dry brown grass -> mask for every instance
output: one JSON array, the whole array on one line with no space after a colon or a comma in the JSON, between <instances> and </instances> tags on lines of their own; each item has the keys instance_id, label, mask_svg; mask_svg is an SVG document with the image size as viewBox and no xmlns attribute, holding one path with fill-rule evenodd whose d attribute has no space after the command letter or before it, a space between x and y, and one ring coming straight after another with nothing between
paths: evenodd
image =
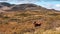
<instances>
[{"instance_id":1,"label":"dry brown grass","mask_svg":"<svg viewBox=\"0 0 60 34\"><path fill-rule=\"evenodd\" d=\"M12 11L14 12L10 12L0 13L0 33L5 34L42 34L44 31L44 34L59 34L59 32L57 31L53 31L49 29L53 29L57 27L60 27L60 12L53 12L55 11L51 12L50 11L48 12L47 12L43 13L45 12L35 11L27 11L23 12L25 11L17 12L19 11L16 12ZM42 20L40 21L43 22L41 26L41 27L36 28L36 26L35 28L33 22L38 20Z\"/></svg>"}]
</instances>

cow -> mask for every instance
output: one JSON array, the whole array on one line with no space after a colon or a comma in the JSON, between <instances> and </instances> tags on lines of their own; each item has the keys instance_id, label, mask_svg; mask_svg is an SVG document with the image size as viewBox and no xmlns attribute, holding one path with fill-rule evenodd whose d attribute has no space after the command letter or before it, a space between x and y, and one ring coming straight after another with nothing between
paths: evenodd
<instances>
[{"instance_id":1,"label":"cow","mask_svg":"<svg viewBox=\"0 0 60 34\"><path fill-rule=\"evenodd\" d=\"M42 23L34 21L33 25L34 23L34 27L40 27Z\"/></svg>"}]
</instances>

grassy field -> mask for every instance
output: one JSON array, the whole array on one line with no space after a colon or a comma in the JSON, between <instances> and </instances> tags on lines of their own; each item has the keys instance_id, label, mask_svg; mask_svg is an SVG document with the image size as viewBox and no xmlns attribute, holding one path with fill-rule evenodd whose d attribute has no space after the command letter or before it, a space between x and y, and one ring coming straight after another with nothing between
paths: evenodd
<instances>
[{"instance_id":1,"label":"grassy field","mask_svg":"<svg viewBox=\"0 0 60 34\"><path fill-rule=\"evenodd\" d=\"M60 34L60 27L59 29L60 25L60 12L50 11L44 11L46 12L42 11L31 11L27 10L25 11L16 11L8 12L0 13L0 34ZM43 23L42 24L40 27L34 27L33 21L34 22L35 20L36 22L39 21ZM39 23L40 22L38 22L38 23Z\"/></svg>"}]
</instances>

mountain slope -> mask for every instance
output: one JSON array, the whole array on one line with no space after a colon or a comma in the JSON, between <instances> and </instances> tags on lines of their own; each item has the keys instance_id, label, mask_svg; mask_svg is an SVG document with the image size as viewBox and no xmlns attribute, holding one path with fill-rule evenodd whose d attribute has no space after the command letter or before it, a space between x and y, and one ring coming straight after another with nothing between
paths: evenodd
<instances>
[{"instance_id":1,"label":"mountain slope","mask_svg":"<svg viewBox=\"0 0 60 34\"><path fill-rule=\"evenodd\" d=\"M0 2L1 7L2 6L6 6L8 7L12 6L12 5L6 2Z\"/></svg>"},{"instance_id":2,"label":"mountain slope","mask_svg":"<svg viewBox=\"0 0 60 34\"><path fill-rule=\"evenodd\" d=\"M21 5L16 5L16 6L11 9L13 10L39 10L40 8L40 6L33 4L19 4Z\"/></svg>"},{"instance_id":3,"label":"mountain slope","mask_svg":"<svg viewBox=\"0 0 60 34\"><path fill-rule=\"evenodd\" d=\"M57 10L47 9L46 8L33 4L21 4L17 5L13 4L10 4L6 2L0 2L0 9L3 10L14 11L26 10L31 10L38 11L36 10L43 11L43 10L46 11L55 11Z\"/></svg>"},{"instance_id":4,"label":"mountain slope","mask_svg":"<svg viewBox=\"0 0 60 34\"><path fill-rule=\"evenodd\" d=\"M57 11L53 9L47 9L43 7L33 4L24 4L14 5L9 7L5 6L5 3L4 5L1 9L0 7L0 33L3 34L59 34L60 32L60 12Z\"/></svg>"}]
</instances>

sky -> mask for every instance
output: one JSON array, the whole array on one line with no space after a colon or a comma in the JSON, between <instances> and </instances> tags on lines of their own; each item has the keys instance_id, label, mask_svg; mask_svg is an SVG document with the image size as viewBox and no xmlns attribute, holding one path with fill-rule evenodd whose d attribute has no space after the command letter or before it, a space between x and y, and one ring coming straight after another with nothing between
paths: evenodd
<instances>
[{"instance_id":1,"label":"sky","mask_svg":"<svg viewBox=\"0 0 60 34\"><path fill-rule=\"evenodd\" d=\"M60 0L0 0L0 2L7 2L13 4L18 4L27 3L31 3L39 5L46 8L51 9L60 10Z\"/></svg>"}]
</instances>

